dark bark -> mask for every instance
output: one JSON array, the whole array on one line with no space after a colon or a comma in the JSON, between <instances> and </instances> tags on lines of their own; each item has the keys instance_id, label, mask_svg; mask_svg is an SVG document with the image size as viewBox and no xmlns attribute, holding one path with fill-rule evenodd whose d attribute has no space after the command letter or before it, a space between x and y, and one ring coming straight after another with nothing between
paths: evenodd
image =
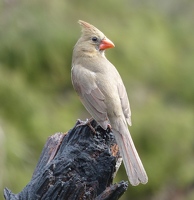
<instances>
[{"instance_id":1,"label":"dark bark","mask_svg":"<svg viewBox=\"0 0 194 200\"><path fill-rule=\"evenodd\" d=\"M61 133L57 133L48 138L41 155L38 163L31 180L25 188L19 194L14 194L7 188L4 189L4 196L6 200L52 200L106 200L117 200L126 190L129 183L121 181L120 183L112 185L113 177L116 170L116 165L120 162L118 148L116 144L115 139L111 131L107 129L106 131L97 125L95 121L91 121L91 125L93 128L87 125L76 126L81 122L78 122L74 128L65 134Z\"/></svg>"}]
</instances>

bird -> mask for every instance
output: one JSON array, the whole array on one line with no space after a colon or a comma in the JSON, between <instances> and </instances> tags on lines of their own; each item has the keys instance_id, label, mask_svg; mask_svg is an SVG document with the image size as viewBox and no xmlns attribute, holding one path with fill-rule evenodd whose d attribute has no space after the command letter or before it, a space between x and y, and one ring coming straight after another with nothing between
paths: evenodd
<instances>
[{"instance_id":1,"label":"bird","mask_svg":"<svg viewBox=\"0 0 194 200\"><path fill-rule=\"evenodd\" d=\"M131 185L136 186L140 183L145 184L148 182L148 177L139 156L129 131L128 126L132 126L131 119L131 113L130 106L126 89L119 73L113 64L106 58L105 53L106 49L115 47L114 43L109 39L98 29L94 26L84 21L80 20L78 22L82 29L82 34L75 45L73 49L72 59L71 76L73 86L85 108L90 114L105 131L109 125L114 135L120 151L128 178Z\"/></svg>"}]
</instances>

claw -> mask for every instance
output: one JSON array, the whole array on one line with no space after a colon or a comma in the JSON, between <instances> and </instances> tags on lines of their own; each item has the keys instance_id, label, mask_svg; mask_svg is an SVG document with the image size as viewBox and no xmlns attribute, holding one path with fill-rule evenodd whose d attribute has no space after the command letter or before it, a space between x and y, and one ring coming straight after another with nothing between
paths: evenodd
<instances>
[{"instance_id":1,"label":"claw","mask_svg":"<svg viewBox=\"0 0 194 200\"><path fill-rule=\"evenodd\" d=\"M79 124L76 125L76 127L82 126L86 126L86 125L90 127L92 131L96 134L96 132L94 128L92 127L91 122L93 119L94 118L89 118L91 119L86 119L86 121L81 121L79 118L78 121Z\"/></svg>"},{"instance_id":2,"label":"claw","mask_svg":"<svg viewBox=\"0 0 194 200\"><path fill-rule=\"evenodd\" d=\"M112 130L111 124L108 124L107 127L108 128L111 130Z\"/></svg>"}]
</instances>

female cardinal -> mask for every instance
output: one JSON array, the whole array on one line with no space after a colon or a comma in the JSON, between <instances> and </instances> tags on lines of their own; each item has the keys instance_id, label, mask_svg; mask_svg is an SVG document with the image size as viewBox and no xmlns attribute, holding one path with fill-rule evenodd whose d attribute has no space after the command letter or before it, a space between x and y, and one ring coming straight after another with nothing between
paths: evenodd
<instances>
[{"instance_id":1,"label":"female cardinal","mask_svg":"<svg viewBox=\"0 0 194 200\"><path fill-rule=\"evenodd\" d=\"M110 124L116 139L124 164L130 183L135 186L141 183L145 184L148 180L148 178L144 168L137 152L130 134L127 124L131 125L131 113L128 98L124 84L116 68L106 58L104 53L105 49L114 47L113 42L108 39L102 32L92 25L86 22L80 20L78 21L82 28L82 35L74 47L72 59L72 81L74 88L78 94L84 106L101 127L106 130L108 125Z\"/></svg>"}]
</instances>

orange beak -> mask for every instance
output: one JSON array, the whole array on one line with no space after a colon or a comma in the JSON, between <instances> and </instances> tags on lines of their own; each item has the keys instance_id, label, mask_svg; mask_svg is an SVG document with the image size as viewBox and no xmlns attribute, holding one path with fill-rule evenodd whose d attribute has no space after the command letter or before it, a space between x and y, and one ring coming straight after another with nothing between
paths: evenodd
<instances>
[{"instance_id":1,"label":"orange beak","mask_svg":"<svg viewBox=\"0 0 194 200\"><path fill-rule=\"evenodd\" d=\"M102 40L100 45L99 48L101 50L105 50L106 49L115 47L115 46L112 41L107 38L106 38Z\"/></svg>"}]
</instances>

